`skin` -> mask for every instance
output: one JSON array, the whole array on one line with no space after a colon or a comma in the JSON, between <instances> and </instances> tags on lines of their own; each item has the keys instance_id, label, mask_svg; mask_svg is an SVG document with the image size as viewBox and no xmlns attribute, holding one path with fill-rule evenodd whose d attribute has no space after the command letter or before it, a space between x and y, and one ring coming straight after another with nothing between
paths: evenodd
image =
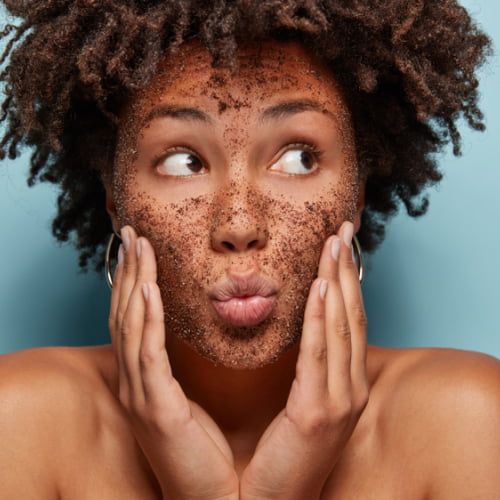
<instances>
[{"instance_id":1,"label":"skin","mask_svg":"<svg viewBox=\"0 0 500 500\"><path fill-rule=\"evenodd\" d=\"M166 493L210 498L241 493L242 498L280 495L297 499L308 493L319 497L321 488L366 405L369 391L366 373L366 330L358 276L351 253L352 221L340 226L345 219L359 219L362 208L359 201L360 185L350 118L340 91L326 69L298 44L269 43L245 47L239 54L239 72L212 71L206 49L195 43L184 49L181 58L187 62L188 71L174 67L171 58L164 61L158 77L147 90L134 97L122 115L123 122L114 173L113 200L107 200L113 224L121 227L120 266L116 273L118 290L114 290L109 324L120 370L120 400L131 413L134 430ZM271 315L257 326L242 328L221 323L210 303L207 287L227 271L242 273L252 269L267 275L279 285L277 304ZM231 448L222 434L243 431L234 411L252 418L254 455L243 472L239 486ZM183 104L209 114L203 121L158 114L158 107ZM308 106L262 120L263 114L272 104L307 101ZM148 310L165 312L149 319L141 288L148 282L153 285L155 305ZM325 241L332 232L342 234L350 266L344 256L341 288L338 267L340 238ZM213 464L206 478L202 476L203 465L192 461L199 455ZM236 459L236 470L242 470L250 449ZM320 283L329 288L324 301L317 298ZM262 398L247 398L247 394L262 394L265 383L271 387ZM232 378L231 386L222 392L227 403L220 402L220 390ZM219 444L218 449L209 443L203 429ZM186 168L185 159L191 159L197 174ZM338 245L335 258L330 257L332 241ZM168 438L159 445L157 429ZM318 273L325 281L312 283ZM169 449L175 449L178 455L169 457ZM316 460L303 461L311 453ZM187 473L197 469L196 479ZM300 477L296 484L289 477ZM324 258L318 263L322 247Z\"/></svg>"},{"instance_id":2,"label":"skin","mask_svg":"<svg viewBox=\"0 0 500 500\"><path fill-rule=\"evenodd\" d=\"M406 500L496 498L498 490L500 395L500 362L487 354L449 349L389 349L365 344L361 293L347 245L342 247L336 286L334 260L327 256L332 232L342 237L348 220L358 229L363 202L363 182L357 175L349 118L332 76L299 45L269 42L260 54L265 70L249 65L239 77L210 69L206 54L194 43L185 46L184 66L174 67L164 60L165 72L125 107L112 184L107 185L107 205L115 230L131 230L130 250L126 254L129 286L136 289L132 306L120 282L126 266L117 266L110 310L112 345L73 348L61 347L29 349L0 357L0 479L2 498L81 499L162 499L162 485L154 466L163 458L148 456L147 439L137 433L140 423L160 421L131 407L130 371L145 343L147 321L156 316L156 326L149 338L167 360L181 391L172 399L172 387L162 387L163 377L150 377L149 383L158 386L157 395L170 405L187 397L195 418L232 462L239 479L248 464L255 463L253 478L264 484L263 472L288 484L311 471L302 457L315 455L312 471L332 469L322 485L321 499L402 498ZM280 285L279 300L271 320L245 332L224 327L211 312L205 291L230 269L242 272L251 265ZM347 375L338 372L349 351L348 346L330 342L343 314L349 319L352 395L362 396L361 380L369 390L369 401L359 418L362 399L351 407L350 425L339 431L339 412L329 412L320 427L342 442L332 443L322 438L316 444L291 432L281 443L272 440L286 404L295 399L299 414L307 417L319 408L318 400L336 407L316 390L327 378L329 387L346 387ZM281 177L267 169L276 164L295 129L309 134L308 139L327 144L320 176ZM148 168L148 154L189 140L189 146L208 160L207 174L171 183ZM327 120L322 113L305 112L265 127L254 125L261 108L289 95L318 99L340 122ZM211 128L171 119L155 120L143 131L136 127L153 106L173 98L208 111L216 122ZM306 325L310 301L320 304L313 285L316 275L329 279L327 296L330 321L323 337ZM301 373L320 377L297 397L298 360L323 361ZM316 345L316 355L303 356L306 340L327 343L327 353ZM141 282L151 282L153 301L141 299ZM146 245L134 270L135 236ZM118 343L123 324L128 325L128 347ZM157 447L162 451L179 459L179 449ZM144 374L159 365L143 360ZM265 446L256 446L266 433L272 446ZM211 440L194 440L200 448ZM182 444L185 432L173 435ZM240 52L251 57L252 46ZM172 412L159 412L166 420ZM140 322L130 329L130 319Z\"/></svg>"},{"instance_id":3,"label":"skin","mask_svg":"<svg viewBox=\"0 0 500 500\"><path fill-rule=\"evenodd\" d=\"M207 50L192 41L184 47L184 67L167 58L161 68L159 77L136 96L124 111L115 166L113 187L109 189L107 206L116 231L128 224L151 243L157 258L159 286L167 325L167 348L174 375L190 399L202 405L234 443L243 435L252 437L238 454L247 455L274 416L284 407L295 373L303 316L309 289L317 273L320 254L327 237L337 232L344 220L350 220L358 230L363 202L363 190L355 160L353 137L348 111L330 73L298 44L265 43L259 52L252 46L241 48L239 74L231 76L227 70L213 70ZM253 328L233 328L221 323L212 308L206 291L229 270L242 273L255 268L280 286L277 306L267 320ZM152 166L154 156L175 145L185 145L206 160L199 176L178 178L192 174L182 153L173 157L176 177L166 178L165 159L160 174ZM146 129L140 126L153 108L166 104L178 103L203 109L213 117L213 126L164 116L151 121ZM258 126L259 114L266 108L284 100L312 98L321 105L320 111L305 111ZM297 145L284 157L287 145L306 141L323 150L322 159L309 174L298 158ZM283 166L278 160L291 157L292 166Z\"/></svg>"},{"instance_id":4,"label":"skin","mask_svg":"<svg viewBox=\"0 0 500 500\"><path fill-rule=\"evenodd\" d=\"M296 374L286 405L266 429L249 464L243 473L239 485L230 448L217 426L201 407L188 400L173 376L165 346L165 325L159 287L155 283L157 276L153 250L144 238L136 238L129 227L122 229L124 244L119 253L119 262L114 281L109 325L120 369L120 400L130 413L133 430L161 482L165 497L238 498L288 498L319 497L322 487L367 404L369 391L366 370L366 328L357 271L352 258L351 243L354 225L346 221L338 235L328 239L322 254L317 278L311 287L306 307ZM210 469L204 474L206 463L211 463Z\"/></svg>"},{"instance_id":5,"label":"skin","mask_svg":"<svg viewBox=\"0 0 500 500\"><path fill-rule=\"evenodd\" d=\"M180 57L188 62L184 73L167 59L164 78L159 78L125 110L115 166L114 183L108 206L116 231L127 224L151 242L158 256L159 282L170 332L172 354L180 349L178 340L182 339L203 358L226 368L253 369L271 364L298 342L308 289L316 273L321 248L327 236L338 231L343 220L356 220L357 228L362 207L358 202L360 188L347 112L325 69L317 67L297 44L278 51L270 48L262 54L262 68L256 65L254 50L241 54L241 73L225 85L226 73L212 71L207 51L192 42ZM272 317L264 324L250 330L225 326L212 311L205 292L229 271L243 273L256 268L280 286L280 303ZM269 172L269 167L279 159L288 143L298 142L296 137L317 144L325 151L320 170L309 176L297 158L293 163L303 171L294 177ZM185 155L171 158L184 175L167 177L154 171L151 159L165 148L186 144L206 159L205 174L188 178ZM206 110L214 119L214 126L167 118L157 119L145 130L136 129L152 109L163 104L181 103ZM258 124L259 113L268 106L281 101L309 97L317 99L326 113L306 112L262 126Z\"/></svg>"}]
</instances>

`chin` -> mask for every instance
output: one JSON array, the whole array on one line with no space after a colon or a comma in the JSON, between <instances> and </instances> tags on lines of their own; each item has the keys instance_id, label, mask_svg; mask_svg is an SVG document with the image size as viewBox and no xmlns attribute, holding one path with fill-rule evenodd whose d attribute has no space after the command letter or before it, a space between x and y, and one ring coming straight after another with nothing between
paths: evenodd
<instances>
[{"instance_id":1,"label":"chin","mask_svg":"<svg viewBox=\"0 0 500 500\"><path fill-rule=\"evenodd\" d=\"M195 292L187 296L184 290L177 291L160 277L160 287L162 294L168 335L175 344L182 344L201 357L215 365L233 369L257 369L276 363L291 349L299 343L301 335L305 308L307 301L309 287L299 280L292 281L290 286L281 290L274 308L262 322L253 326L233 326L223 321L201 289L196 294L196 286L191 287Z\"/></svg>"},{"instance_id":2,"label":"chin","mask_svg":"<svg viewBox=\"0 0 500 500\"><path fill-rule=\"evenodd\" d=\"M187 330L171 333L178 337L200 356L208 360L216 366L221 366L234 369L257 369L277 362L285 353L299 342L302 325L302 321L293 321L290 316L286 317L271 313L269 317L258 325L247 327L235 327L227 325L213 319L197 329L197 335L191 335Z\"/></svg>"}]
</instances>

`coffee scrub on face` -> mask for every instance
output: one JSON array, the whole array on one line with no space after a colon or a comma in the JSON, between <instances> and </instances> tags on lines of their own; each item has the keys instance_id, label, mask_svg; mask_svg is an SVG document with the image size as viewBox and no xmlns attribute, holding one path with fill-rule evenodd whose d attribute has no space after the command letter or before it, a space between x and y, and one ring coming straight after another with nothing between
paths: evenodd
<instances>
[{"instance_id":1,"label":"coffee scrub on face","mask_svg":"<svg viewBox=\"0 0 500 500\"><path fill-rule=\"evenodd\" d=\"M0 144L0 160L17 158L23 145L32 149L28 185L48 181L60 188L52 231L58 241L74 243L82 272L92 265L101 276L109 312L107 344L81 347L57 346L6 355L0 366L0 416L4 453L0 458L0 498L272 498L477 498L497 498L499 448L492 445L500 410L498 394L499 363L490 356L453 349L395 349L369 344L363 293L349 247L351 240L358 265L383 242L390 218L401 208L414 219L425 214L429 204L426 190L442 180L438 155L450 144L459 156L462 124L483 131L485 122L479 105L478 70L492 51L492 42L457 0L318 1L0 0L11 18L1 32L4 93L0 121L6 125ZM116 267L119 233L126 237ZM434 318L425 311L425 326Z\"/></svg>"},{"instance_id":2,"label":"coffee scrub on face","mask_svg":"<svg viewBox=\"0 0 500 500\"><path fill-rule=\"evenodd\" d=\"M355 157L350 118L340 93L323 67L297 44L248 46L242 52L238 71L231 74L211 67L208 52L196 44L188 45L181 68L175 67L175 59L166 59L161 73L144 92L137 96L123 115L114 173L113 196L119 227L128 224L152 243L157 257L158 279L164 306L168 342L174 337L190 345L195 351L215 364L238 368L256 368L273 362L299 341L309 289L317 273L320 253L327 237L337 232L344 220L354 220L357 212L360 183ZM293 134L303 133L312 138L319 134L328 150L323 164L306 151L291 163L305 164L312 169L325 169L320 180L306 179L307 173L285 178L269 171L270 160L280 158L268 152L269 147L256 132L255 118L266 105L305 97L322 104L320 111L296 114L274 124ZM207 291L229 271L241 273L253 269L275 282L279 289L275 306L267 319L255 326L232 326L222 321L211 304ZM145 158L156 137L171 132L188 141L199 140L209 145L220 136L221 163L192 176L167 180L156 174L154 189L150 188ZM180 103L213 110L214 131L178 125L174 119L152 121L141 131L143 119L151 109L166 104ZM229 250L219 239L244 238L248 232L256 240L250 249ZM195 162L198 172L202 163L198 157ZM329 122L329 132L320 131ZM259 139L264 146L254 148Z\"/></svg>"}]
</instances>

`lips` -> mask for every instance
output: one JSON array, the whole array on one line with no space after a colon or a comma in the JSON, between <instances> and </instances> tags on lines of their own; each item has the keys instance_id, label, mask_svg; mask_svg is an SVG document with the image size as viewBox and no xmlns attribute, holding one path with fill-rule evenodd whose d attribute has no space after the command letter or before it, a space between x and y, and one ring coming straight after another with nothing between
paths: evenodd
<instances>
[{"instance_id":1,"label":"lips","mask_svg":"<svg viewBox=\"0 0 500 500\"><path fill-rule=\"evenodd\" d=\"M276 301L276 295L272 295L267 297L263 297L259 295L254 295L243 298L234 298L224 301L212 300L215 309L221 318L228 323L234 326L253 326L262 322L271 312Z\"/></svg>"},{"instance_id":2,"label":"lips","mask_svg":"<svg viewBox=\"0 0 500 500\"><path fill-rule=\"evenodd\" d=\"M209 293L210 298L215 310L221 319L234 326L253 326L258 324L268 317L272 310L276 302L278 288L273 282L254 272L244 275L229 274L228 277L211 289Z\"/></svg>"}]
</instances>

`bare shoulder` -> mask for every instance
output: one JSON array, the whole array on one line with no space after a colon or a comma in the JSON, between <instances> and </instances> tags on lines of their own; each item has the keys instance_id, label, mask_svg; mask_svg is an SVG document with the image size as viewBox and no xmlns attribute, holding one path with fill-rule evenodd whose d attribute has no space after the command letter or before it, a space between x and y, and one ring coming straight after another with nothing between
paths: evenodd
<instances>
[{"instance_id":1,"label":"bare shoulder","mask_svg":"<svg viewBox=\"0 0 500 500\"><path fill-rule=\"evenodd\" d=\"M109 350L104 349L108 346L71 347L62 346L32 348L0 355L0 389L3 396L18 404L35 404L48 400L55 403L64 396L64 407L86 399L95 400L96 393L86 391L90 386L94 389L103 388L108 385L110 389L113 383L112 368L109 362ZM56 404L53 410L57 410L62 406Z\"/></svg>"},{"instance_id":2,"label":"bare shoulder","mask_svg":"<svg viewBox=\"0 0 500 500\"><path fill-rule=\"evenodd\" d=\"M449 416L450 410L461 410L465 411L482 404L498 404L500 396L500 360L491 355L480 352L448 348L413 348L409 349L395 349L389 356L393 358L386 369L388 377L392 379L390 401L399 406L403 404L407 406L420 405L426 400L436 411L444 408Z\"/></svg>"},{"instance_id":3,"label":"bare shoulder","mask_svg":"<svg viewBox=\"0 0 500 500\"><path fill-rule=\"evenodd\" d=\"M397 349L391 354L392 362L388 364L387 373L391 388L384 400L384 413L385 432L400 444L402 456L414 461L428 480L428 496L432 499L500 498L500 480L498 474L500 460L500 360L486 353L446 348L419 348L415 349Z\"/></svg>"},{"instance_id":4,"label":"bare shoulder","mask_svg":"<svg viewBox=\"0 0 500 500\"><path fill-rule=\"evenodd\" d=\"M470 390L487 388L499 391L499 380L500 360L489 354L479 352L448 348L422 348L384 349L384 375L392 379L391 390L391 395L399 397L402 393L407 396L403 399L408 402L414 400L413 396L419 397L423 393L430 397L435 396L444 397L450 395L450 391L465 391L468 386ZM423 390L412 395L408 393L406 383L412 383Z\"/></svg>"},{"instance_id":5,"label":"bare shoulder","mask_svg":"<svg viewBox=\"0 0 500 500\"><path fill-rule=\"evenodd\" d=\"M91 435L99 424L99 406L102 399L108 397L104 380L100 372L98 359L101 354L98 348L54 347L42 347L0 355L0 439L2 443L0 450L0 481L3 498L56 498L56 471L61 471L63 466L58 460L63 456L57 452L73 445L72 441L84 433Z\"/></svg>"}]
</instances>

